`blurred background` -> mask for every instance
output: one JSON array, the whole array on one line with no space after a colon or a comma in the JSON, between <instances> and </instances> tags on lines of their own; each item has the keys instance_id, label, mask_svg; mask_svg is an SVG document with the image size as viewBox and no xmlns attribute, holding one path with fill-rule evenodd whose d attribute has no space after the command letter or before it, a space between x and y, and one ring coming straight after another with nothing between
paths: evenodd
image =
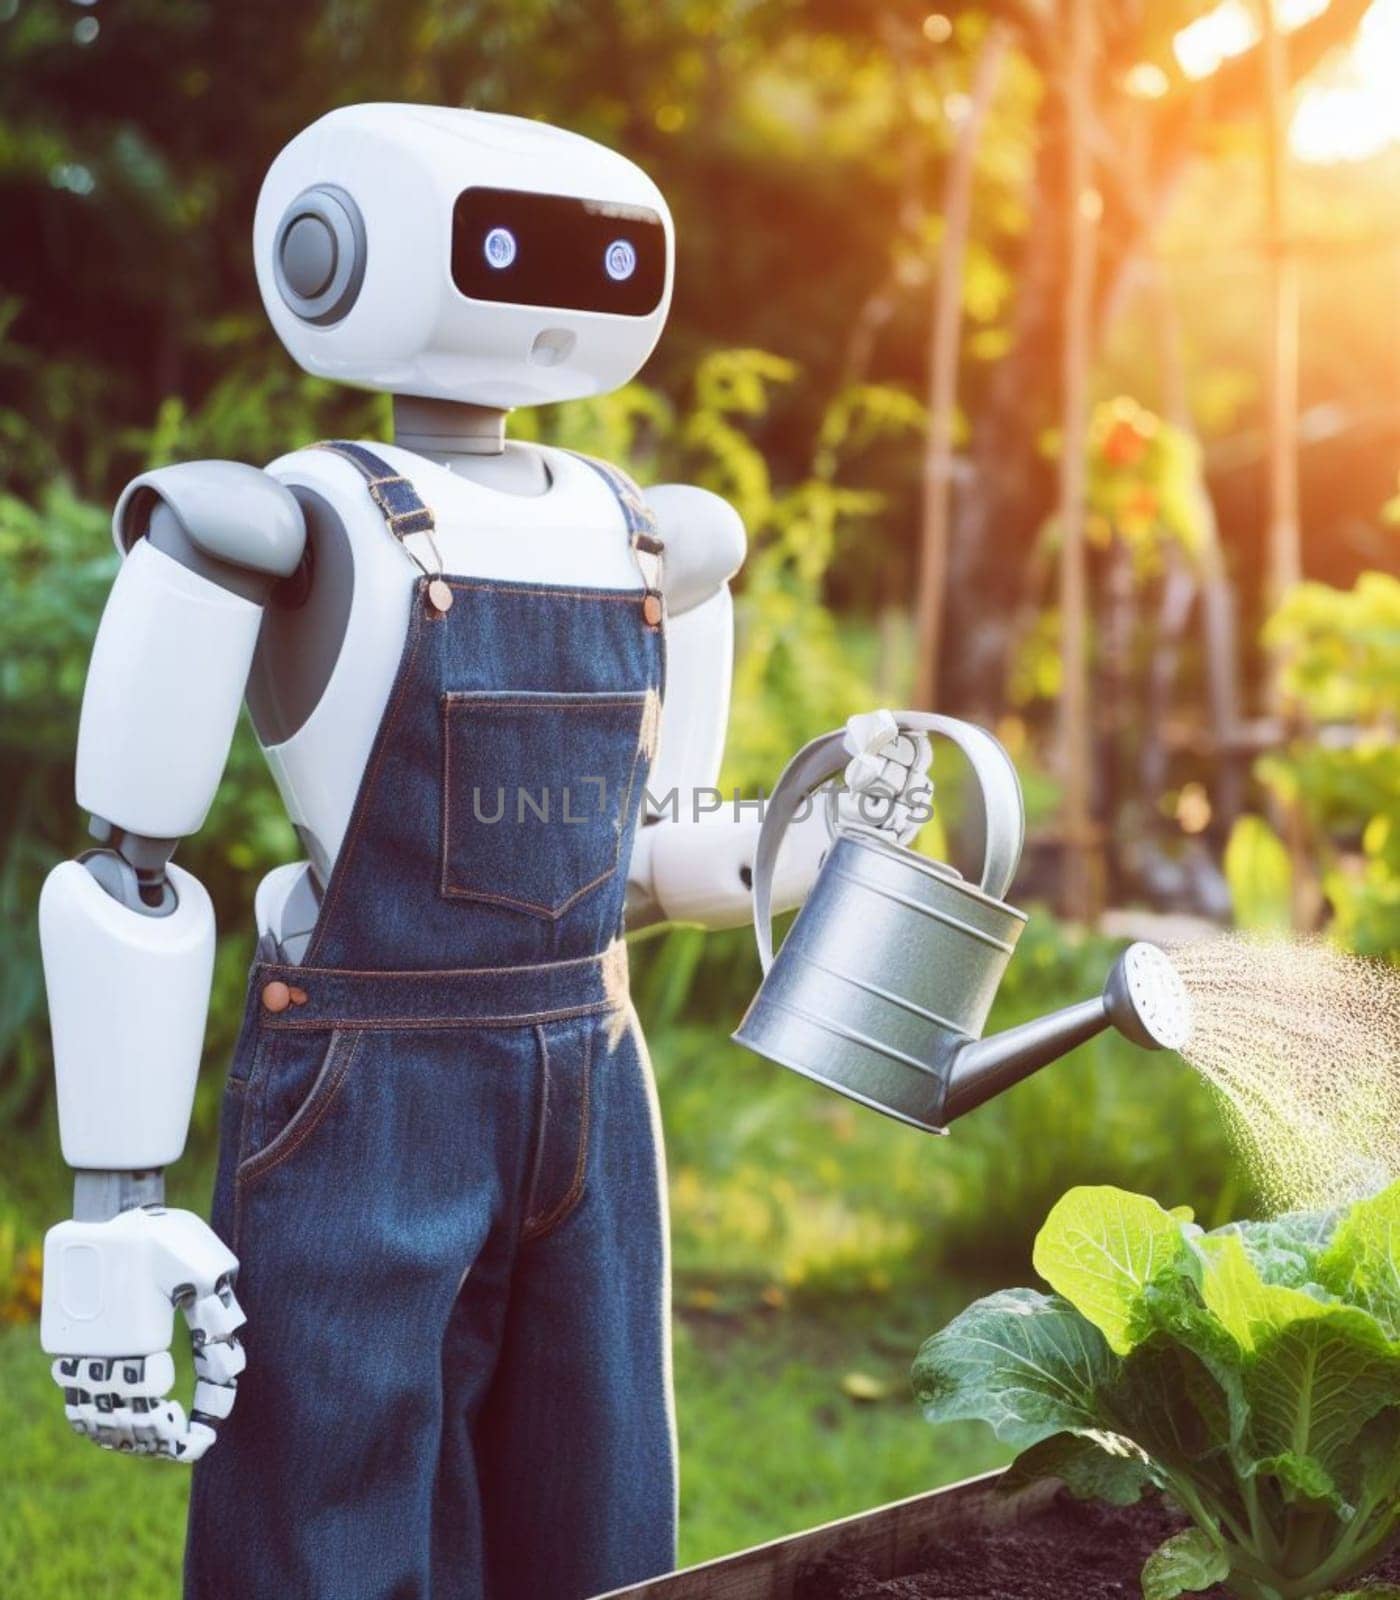
<instances>
[{"instance_id":1,"label":"blurred background","mask_svg":"<svg viewBox=\"0 0 1400 1600\"><path fill-rule=\"evenodd\" d=\"M936 7L928 0L108 0L0 0L0 1439L0 1591L44 1596L175 1596L187 1476L160 1464L111 1459L69 1437L37 1343L38 1243L69 1202L56 1134L34 910L43 873L85 844L70 768L88 649L114 566L108 508L124 481L144 466L194 455L263 461L315 437L385 435L385 404L300 375L269 332L257 298L248 246L256 188L282 142L333 105L376 98L465 105L543 118L619 147L646 167L670 198L680 242L672 323L641 381L616 395L512 419L512 430L628 462L641 481L694 480L732 499L749 528L727 784L768 787L799 742L872 705L924 704L994 726L1023 767L1032 829L1016 899L1035 912L992 1019L999 1027L1096 990L1116 940L1218 926L1309 929L1392 963L1400 947L1400 0L1042 0ZM725 1042L759 978L751 937L673 930L635 942L636 991L660 1078L671 1161L685 1560L707 1557L997 1464L982 1430L923 1426L905 1379L918 1341L976 1292L1029 1278L1029 1243L1047 1207L1070 1182L1114 1181L1222 1221L1256 1203L1212 1098L1184 1065L1104 1038L934 1140L836 1099ZM220 1078L231 1050L258 877L297 849L245 731L207 828L179 856L213 891L224 937L191 1150L170 1181L176 1203L207 1205ZM921 843L960 862L972 845L957 763L939 758L940 813Z\"/></svg>"}]
</instances>

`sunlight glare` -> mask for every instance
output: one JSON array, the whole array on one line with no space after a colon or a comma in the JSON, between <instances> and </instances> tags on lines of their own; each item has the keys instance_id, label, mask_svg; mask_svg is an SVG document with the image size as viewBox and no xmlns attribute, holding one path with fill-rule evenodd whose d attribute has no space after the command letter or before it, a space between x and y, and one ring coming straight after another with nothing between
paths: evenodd
<instances>
[{"instance_id":1,"label":"sunlight glare","mask_svg":"<svg viewBox=\"0 0 1400 1600\"><path fill-rule=\"evenodd\" d=\"M1400 139L1400 0L1376 0L1363 19L1356 40L1333 69L1325 70L1321 80L1304 90L1291 125L1290 144L1298 159L1321 164L1367 159Z\"/></svg>"},{"instance_id":2,"label":"sunlight glare","mask_svg":"<svg viewBox=\"0 0 1400 1600\"><path fill-rule=\"evenodd\" d=\"M1290 146L1298 159L1321 164L1368 158L1400 139L1400 0L1375 0L1363 18L1355 38L1332 66L1324 66L1319 79L1302 88L1290 128ZM1251 48L1259 39L1259 17L1255 0L1226 0L1176 34L1172 48L1183 73L1192 80L1208 77L1227 60ZM1324 12L1329 0L1280 0L1279 13L1284 31L1291 31Z\"/></svg>"}]
</instances>

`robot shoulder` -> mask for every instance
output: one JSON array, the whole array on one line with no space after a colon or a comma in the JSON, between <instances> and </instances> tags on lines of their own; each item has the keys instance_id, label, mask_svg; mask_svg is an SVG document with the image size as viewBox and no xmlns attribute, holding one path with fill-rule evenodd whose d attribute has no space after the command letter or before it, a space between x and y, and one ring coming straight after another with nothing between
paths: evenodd
<instances>
[{"instance_id":1,"label":"robot shoulder","mask_svg":"<svg viewBox=\"0 0 1400 1600\"><path fill-rule=\"evenodd\" d=\"M119 550L125 554L137 540L150 535L159 542L169 540L207 560L274 579L291 576L302 559L307 534L302 511L289 489L269 473L250 465L228 461L208 460L166 466L141 474L124 488L113 513L113 534Z\"/></svg>"},{"instance_id":2,"label":"robot shoulder","mask_svg":"<svg viewBox=\"0 0 1400 1600\"><path fill-rule=\"evenodd\" d=\"M673 616L689 611L717 593L741 567L746 553L746 534L737 510L721 497L697 486L673 484L648 488L645 497L656 518L659 536L665 544L664 585L668 609Z\"/></svg>"}]
</instances>

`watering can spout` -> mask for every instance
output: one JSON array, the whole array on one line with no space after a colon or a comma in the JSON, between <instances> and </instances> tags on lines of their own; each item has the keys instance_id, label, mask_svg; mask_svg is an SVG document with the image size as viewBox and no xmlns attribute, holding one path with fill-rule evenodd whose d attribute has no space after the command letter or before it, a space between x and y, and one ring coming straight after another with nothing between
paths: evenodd
<instances>
[{"instance_id":1,"label":"watering can spout","mask_svg":"<svg viewBox=\"0 0 1400 1600\"><path fill-rule=\"evenodd\" d=\"M906 711L894 714L903 730L942 736L959 748L970 763L982 803L984 843L981 873L975 881L866 830L835 825L832 847L784 944L773 953L771 883L782 835L803 800L842 769L845 757L839 732L824 735L799 751L782 774L769 802L754 863L754 921L765 978L734 1036L743 1046L873 1108L930 1132L945 1132L947 1124L1111 1026L1146 1048L1180 1048L1190 1031L1190 1001L1168 956L1151 944L1135 943L1118 959L1100 996L984 1040L981 1033L1027 917L1004 899L1019 862L1025 829L1020 782L1007 752L986 730L938 714Z\"/></svg>"},{"instance_id":2,"label":"watering can spout","mask_svg":"<svg viewBox=\"0 0 1400 1600\"><path fill-rule=\"evenodd\" d=\"M1178 974L1163 950L1140 941L1128 947L1114 964L1102 994L987 1038L967 1042L953 1055L942 1116L950 1123L1112 1026L1134 1043L1146 1049L1181 1048L1190 1033L1190 1003Z\"/></svg>"}]
</instances>

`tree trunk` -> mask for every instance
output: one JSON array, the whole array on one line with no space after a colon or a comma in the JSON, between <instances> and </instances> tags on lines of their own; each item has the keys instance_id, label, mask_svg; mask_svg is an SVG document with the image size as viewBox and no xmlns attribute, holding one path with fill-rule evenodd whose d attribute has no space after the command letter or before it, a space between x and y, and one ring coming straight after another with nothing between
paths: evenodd
<instances>
[{"instance_id":1,"label":"tree trunk","mask_svg":"<svg viewBox=\"0 0 1400 1600\"><path fill-rule=\"evenodd\" d=\"M981 134L1010 42L1009 32L995 22L985 38L973 75L969 105L947 173L944 196L944 231L934 300L931 336L927 447L925 462L916 609L916 671L913 705L933 709L937 707L942 624L947 574L953 462L953 436L961 339L964 269L970 222L975 161Z\"/></svg>"},{"instance_id":2,"label":"tree trunk","mask_svg":"<svg viewBox=\"0 0 1400 1600\"><path fill-rule=\"evenodd\" d=\"M1271 613L1301 577L1301 550L1298 502L1297 435L1298 383L1298 292L1297 269L1289 233L1287 182L1288 107L1286 43L1277 23L1278 0L1261 0L1267 101L1266 178L1269 277L1269 334L1267 607ZM1269 688L1276 707L1281 693L1275 675Z\"/></svg>"},{"instance_id":3,"label":"tree trunk","mask_svg":"<svg viewBox=\"0 0 1400 1600\"><path fill-rule=\"evenodd\" d=\"M992 369L976 404L969 487L955 498L948 565L953 590L976 601L975 612L964 606L944 649L941 700L971 715L996 715L1007 676L1006 649L1025 564L1054 497L1054 480L1038 441L1056 417L1057 352L1062 348L1060 288L1065 279L1067 254L1064 98L1051 93L1042 102L1027 200L1029 218L1018 256L1008 263L1018 285L1010 351ZM1099 99L1099 111L1116 122L1100 135L1100 147L1111 153L1125 145L1122 116L1146 118L1146 173L1104 172L1105 207L1097 244L1096 333L1100 337L1122 287L1126 267L1144 248L1197 150L1200 122L1240 123L1257 116L1261 46L1227 61L1211 78L1179 86L1164 101L1124 106L1116 84L1106 76ZM1324 11L1289 36L1286 75L1290 85L1312 69L1326 52L1351 36L1371 0L1333 0ZM1047 75L1054 66L1032 36L1022 36L1033 60Z\"/></svg>"},{"instance_id":4,"label":"tree trunk","mask_svg":"<svg viewBox=\"0 0 1400 1600\"><path fill-rule=\"evenodd\" d=\"M1287 172L1289 111L1287 46L1278 23L1278 0L1260 0L1266 103L1266 174L1269 342L1267 439L1268 493L1265 594L1266 613L1271 615L1302 576L1298 470L1298 275L1290 231ZM1272 820L1286 841L1291 863L1291 910L1294 929L1303 930L1314 926L1321 908L1321 897L1309 857L1305 818L1298 802L1274 802ZM1289 734L1298 732L1296 718L1290 714L1282 684L1284 657L1276 651L1268 663L1267 696L1269 713L1282 718Z\"/></svg>"},{"instance_id":5,"label":"tree trunk","mask_svg":"<svg viewBox=\"0 0 1400 1600\"><path fill-rule=\"evenodd\" d=\"M942 699L975 716L994 716L1000 712L1008 668L1007 645L1029 558L1054 496L1053 468L1038 448L1038 440L1055 416L1056 351L1059 346L1057 283L1063 281L1065 222L1064 208L1063 115L1057 97L1045 108L1029 191L1027 228L1018 257L1011 265L1018 285L1010 351L991 370L979 404L970 448L971 482L952 505L951 590L976 606L962 605L945 642Z\"/></svg>"},{"instance_id":6,"label":"tree trunk","mask_svg":"<svg viewBox=\"0 0 1400 1600\"><path fill-rule=\"evenodd\" d=\"M1063 681L1059 728L1063 807L1063 896L1066 913L1077 921L1092 922L1098 909L1092 821L1092 736L1089 694L1089 611L1085 538L1086 444L1097 195L1093 189L1088 125L1091 114L1092 0L1070 0L1070 38L1066 82L1069 189L1069 272L1065 288L1064 339L1061 370L1063 415L1059 471L1059 497L1061 648Z\"/></svg>"}]
</instances>

